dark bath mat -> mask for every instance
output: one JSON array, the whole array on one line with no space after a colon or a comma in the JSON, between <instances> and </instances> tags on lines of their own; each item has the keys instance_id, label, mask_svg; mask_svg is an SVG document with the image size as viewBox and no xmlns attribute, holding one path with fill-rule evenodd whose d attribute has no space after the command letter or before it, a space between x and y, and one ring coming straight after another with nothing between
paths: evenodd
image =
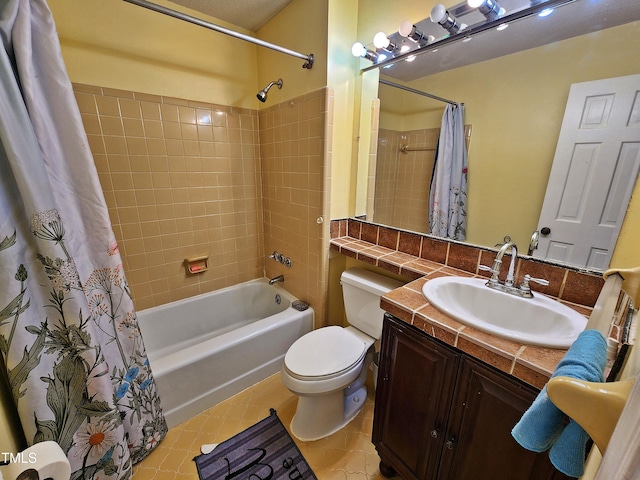
<instances>
[{"instance_id":1,"label":"dark bath mat","mask_svg":"<svg viewBox=\"0 0 640 480\"><path fill-rule=\"evenodd\" d=\"M230 480L234 478L241 480L247 479L276 480L284 479L307 480L318 480L280 420L275 410L271 408L269 416L235 436L221 443L210 453L200 455L194 458L200 479L205 480Z\"/></svg>"}]
</instances>

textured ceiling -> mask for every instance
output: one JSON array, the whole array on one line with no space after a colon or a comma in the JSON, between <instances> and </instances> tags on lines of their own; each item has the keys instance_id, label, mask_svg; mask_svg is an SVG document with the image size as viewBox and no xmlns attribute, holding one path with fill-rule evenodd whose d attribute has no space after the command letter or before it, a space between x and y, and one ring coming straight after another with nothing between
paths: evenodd
<instances>
[{"instance_id":1,"label":"textured ceiling","mask_svg":"<svg viewBox=\"0 0 640 480\"><path fill-rule=\"evenodd\" d=\"M249 30L255 32L281 11L285 7L293 0L169 0L175 3L217 18Z\"/></svg>"}]
</instances>

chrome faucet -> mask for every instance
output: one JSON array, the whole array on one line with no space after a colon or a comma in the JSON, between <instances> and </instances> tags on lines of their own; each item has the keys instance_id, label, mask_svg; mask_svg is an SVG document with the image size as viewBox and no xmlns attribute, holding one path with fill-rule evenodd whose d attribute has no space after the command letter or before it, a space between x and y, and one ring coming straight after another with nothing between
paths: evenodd
<instances>
[{"instance_id":1,"label":"chrome faucet","mask_svg":"<svg viewBox=\"0 0 640 480\"><path fill-rule=\"evenodd\" d=\"M273 285L279 282L284 282L284 275L279 275L269 280L269 285Z\"/></svg>"},{"instance_id":2,"label":"chrome faucet","mask_svg":"<svg viewBox=\"0 0 640 480\"><path fill-rule=\"evenodd\" d=\"M538 248L539 240L539 236L540 234L538 230L535 230L532 234L527 254L530 256L533 255L534 250Z\"/></svg>"},{"instance_id":3,"label":"chrome faucet","mask_svg":"<svg viewBox=\"0 0 640 480\"><path fill-rule=\"evenodd\" d=\"M505 291L507 289L513 287L515 274L515 264L517 257L517 245L513 242L509 241L502 245L499 250L494 261L493 265L489 270L492 275L490 279L487 283L487 286ZM500 283L499 278L503 257L509 249L511 253L511 260L507 276L503 284Z\"/></svg>"},{"instance_id":4,"label":"chrome faucet","mask_svg":"<svg viewBox=\"0 0 640 480\"><path fill-rule=\"evenodd\" d=\"M492 267L480 265L479 269L491 272L491 277L485 286L504 292L526 298L533 298L533 294L529 285L530 282L535 282L545 286L549 284L548 280L537 278L533 278L528 274L525 275L522 283L519 287L514 286L515 274L515 264L517 257L517 247L514 242L509 241L501 246L497 254ZM510 250L511 255L510 266L504 282L500 282L499 277L503 256Z\"/></svg>"}]
</instances>

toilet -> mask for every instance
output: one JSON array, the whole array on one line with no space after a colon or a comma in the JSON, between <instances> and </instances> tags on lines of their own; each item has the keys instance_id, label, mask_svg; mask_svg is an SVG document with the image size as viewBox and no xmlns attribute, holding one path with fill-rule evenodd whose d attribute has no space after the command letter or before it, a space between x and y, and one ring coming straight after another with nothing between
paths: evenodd
<instances>
[{"instance_id":1,"label":"toilet","mask_svg":"<svg viewBox=\"0 0 640 480\"><path fill-rule=\"evenodd\" d=\"M296 412L290 424L290 430L295 437L304 441L318 440L330 435L345 426L359 413L367 397L366 381L369 368L375 353L374 343L381 337L384 311L379 306L381 296L404 283L360 268L350 268L341 274L341 282L348 327L330 326L317 329L299 338L286 353L281 371L281 377L285 386L299 397Z\"/></svg>"}]
</instances>

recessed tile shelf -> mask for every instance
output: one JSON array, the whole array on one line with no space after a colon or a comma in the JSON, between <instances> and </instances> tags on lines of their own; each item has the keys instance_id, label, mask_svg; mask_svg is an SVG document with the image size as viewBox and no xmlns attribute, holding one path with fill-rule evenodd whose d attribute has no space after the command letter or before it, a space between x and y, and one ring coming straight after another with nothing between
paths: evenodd
<instances>
[{"instance_id":1,"label":"recessed tile shelf","mask_svg":"<svg viewBox=\"0 0 640 480\"><path fill-rule=\"evenodd\" d=\"M486 273L478 270L478 265L492 265L496 252L489 249L440 240L434 238L350 219L332 220L330 249L339 253L407 278L410 282L382 297L380 307L402 320L451 345L503 371L539 388L543 387L566 351L562 350L530 346L495 337L465 325L442 313L427 302L421 291L423 284L430 279L445 275L457 275L473 277L486 277ZM579 272L571 269L519 257L516 269L518 282L526 273L551 280L549 287L539 287L537 291L554 297L588 317L604 283L601 276Z\"/></svg>"}]
</instances>

